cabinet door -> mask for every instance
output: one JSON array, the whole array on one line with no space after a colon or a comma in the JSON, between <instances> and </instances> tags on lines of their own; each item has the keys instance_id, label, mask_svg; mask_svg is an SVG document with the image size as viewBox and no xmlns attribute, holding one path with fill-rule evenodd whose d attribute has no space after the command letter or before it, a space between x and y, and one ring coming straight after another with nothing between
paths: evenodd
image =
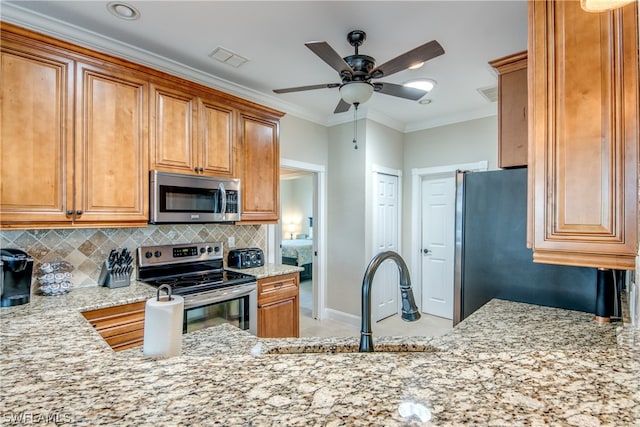
<instances>
[{"instance_id":1,"label":"cabinet door","mask_svg":"<svg viewBox=\"0 0 640 427\"><path fill-rule=\"evenodd\" d=\"M235 113L233 109L218 104L210 100L200 98L198 104L199 126L199 145L198 152L200 158L198 162L199 167L203 168L202 174L207 175L216 176L235 177L235 133L234 129L235 117Z\"/></svg>"},{"instance_id":2,"label":"cabinet door","mask_svg":"<svg viewBox=\"0 0 640 427\"><path fill-rule=\"evenodd\" d=\"M278 221L279 203L279 126L277 121L264 120L246 115L241 115L242 140L241 145L243 163L242 180L242 221L273 222Z\"/></svg>"},{"instance_id":3,"label":"cabinet door","mask_svg":"<svg viewBox=\"0 0 640 427\"><path fill-rule=\"evenodd\" d=\"M70 217L66 215L67 206L72 207L73 113L73 61L50 51L46 51L12 42L7 36L2 41L0 83L0 217L2 227L36 226L40 223L70 223Z\"/></svg>"},{"instance_id":4,"label":"cabinet door","mask_svg":"<svg viewBox=\"0 0 640 427\"><path fill-rule=\"evenodd\" d=\"M258 314L258 336L263 337L299 337L299 273L288 274L259 279L257 284Z\"/></svg>"},{"instance_id":5,"label":"cabinet door","mask_svg":"<svg viewBox=\"0 0 640 427\"><path fill-rule=\"evenodd\" d=\"M151 169L182 173L198 173L197 156L195 145L194 122L197 111L197 96L173 89L167 88L152 84L151 124L150 136L151 144Z\"/></svg>"},{"instance_id":6,"label":"cabinet door","mask_svg":"<svg viewBox=\"0 0 640 427\"><path fill-rule=\"evenodd\" d=\"M298 297L296 296L261 306L258 309L258 337L278 338L289 337L298 337L299 333L298 320L299 316L298 309Z\"/></svg>"},{"instance_id":7,"label":"cabinet door","mask_svg":"<svg viewBox=\"0 0 640 427\"><path fill-rule=\"evenodd\" d=\"M527 129L528 125L527 114L527 104L528 100L527 89L527 52L525 51L496 60L489 63L499 72L498 82L498 166L502 168L527 166L528 146L528 140Z\"/></svg>"},{"instance_id":8,"label":"cabinet door","mask_svg":"<svg viewBox=\"0 0 640 427\"><path fill-rule=\"evenodd\" d=\"M530 137L530 159L529 200L533 209L530 213L530 240L533 244L534 260L538 262L627 269L634 268L637 253L638 105L638 34L637 7L635 3L611 12L589 13L582 10L578 1L532 2L529 6Z\"/></svg>"},{"instance_id":9,"label":"cabinet door","mask_svg":"<svg viewBox=\"0 0 640 427\"><path fill-rule=\"evenodd\" d=\"M75 212L75 222L94 222L145 225L148 219L147 101L147 84L145 78L123 67L109 66L109 67L77 63L77 103L75 183L76 187Z\"/></svg>"}]
</instances>

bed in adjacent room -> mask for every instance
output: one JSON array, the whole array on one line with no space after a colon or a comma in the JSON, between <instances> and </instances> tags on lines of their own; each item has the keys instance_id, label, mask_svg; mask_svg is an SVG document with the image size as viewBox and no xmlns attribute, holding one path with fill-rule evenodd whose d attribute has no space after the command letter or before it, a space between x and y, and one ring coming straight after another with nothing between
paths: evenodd
<instances>
[{"instance_id":1,"label":"bed in adjacent room","mask_svg":"<svg viewBox=\"0 0 640 427\"><path fill-rule=\"evenodd\" d=\"M292 240L282 240L282 264L301 266L305 270L300 273L300 280L310 280L312 276L313 248L313 239L296 239Z\"/></svg>"}]
</instances>

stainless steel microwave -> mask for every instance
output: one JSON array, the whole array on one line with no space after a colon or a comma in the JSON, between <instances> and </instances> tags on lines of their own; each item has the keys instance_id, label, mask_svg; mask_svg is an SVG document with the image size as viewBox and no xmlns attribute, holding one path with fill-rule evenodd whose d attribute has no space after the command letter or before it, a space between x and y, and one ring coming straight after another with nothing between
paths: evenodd
<instances>
[{"instance_id":1,"label":"stainless steel microwave","mask_svg":"<svg viewBox=\"0 0 640 427\"><path fill-rule=\"evenodd\" d=\"M164 223L194 223L227 222L239 221L241 209L240 184L240 179L221 178L169 173L157 171L150 171L150 217L149 222L153 224Z\"/></svg>"}]
</instances>

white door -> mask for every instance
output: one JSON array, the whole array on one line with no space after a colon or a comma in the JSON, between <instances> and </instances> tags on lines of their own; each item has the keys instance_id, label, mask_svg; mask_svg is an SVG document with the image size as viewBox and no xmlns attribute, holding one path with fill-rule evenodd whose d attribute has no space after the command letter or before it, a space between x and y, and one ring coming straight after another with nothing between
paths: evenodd
<instances>
[{"instance_id":1,"label":"white door","mask_svg":"<svg viewBox=\"0 0 640 427\"><path fill-rule=\"evenodd\" d=\"M373 217L375 253L386 251L398 252L398 177L381 173L376 173L374 194L376 195L374 218ZM393 261L387 260L377 270L372 287L373 311L375 322L398 313L399 276L397 266Z\"/></svg>"},{"instance_id":2,"label":"white door","mask_svg":"<svg viewBox=\"0 0 640 427\"><path fill-rule=\"evenodd\" d=\"M426 179L422 180L422 312L450 319L453 319L454 281L454 244L455 222L455 177L450 177Z\"/></svg>"}]
</instances>

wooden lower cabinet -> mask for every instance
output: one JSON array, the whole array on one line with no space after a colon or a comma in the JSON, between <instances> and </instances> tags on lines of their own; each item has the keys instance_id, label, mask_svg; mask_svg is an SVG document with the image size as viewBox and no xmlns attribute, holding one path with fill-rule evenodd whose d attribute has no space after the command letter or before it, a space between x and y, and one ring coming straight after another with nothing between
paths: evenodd
<instances>
[{"instance_id":1,"label":"wooden lower cabinet","mask_svg":"<svg viewBox=\"0 0 640 427\"><path fill-rule=\"evenodd\" d=\"M295 337L299 337L299 273L289 274L271 277L258 280L258 336L267 338Z\"/></svg>"},{"instance_id":2,"label":"wooden lower cabinet","mask_svg":"<svg viewBox=\"0 0 640 427\"><path fill-rule=\"evenodd\" d=\"M115 351L120 351L143 345L144 335L144 323L146 300L141 302L133 303L112 307L83 312L83 315Z\"/></svg>"}]
</instances>

